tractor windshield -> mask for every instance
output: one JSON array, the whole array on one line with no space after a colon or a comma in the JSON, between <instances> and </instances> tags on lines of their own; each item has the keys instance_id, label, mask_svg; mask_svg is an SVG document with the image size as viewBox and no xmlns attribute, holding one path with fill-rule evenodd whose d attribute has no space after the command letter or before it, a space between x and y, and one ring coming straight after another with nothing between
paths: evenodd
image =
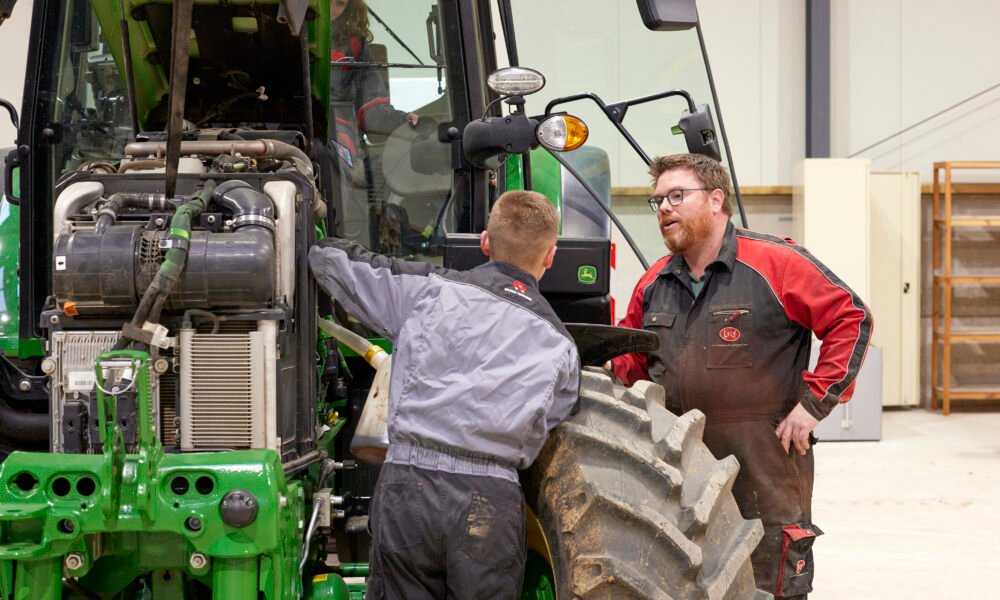
<instances>
[{"instance_id":1,"label":"tractor windshield","mask_svg":"<svg viewBox=\"0 0 1000 600\"><path fill-rule=\"evenodd\" d=\"M46 32L59 40L53 63L55 68L42 72L50 80L44 88L52 91L52 101L45 101L38 107L48 113L42 116L51 130L52 183L65 172L80 168L84 163L113 161L120 156L125 144L132 139L127 88L112 55L108 42L101 33L88 1L75 0L63 4L64 17L49 22L59 23L59 32Z\"/></svg>"}]
</instances>

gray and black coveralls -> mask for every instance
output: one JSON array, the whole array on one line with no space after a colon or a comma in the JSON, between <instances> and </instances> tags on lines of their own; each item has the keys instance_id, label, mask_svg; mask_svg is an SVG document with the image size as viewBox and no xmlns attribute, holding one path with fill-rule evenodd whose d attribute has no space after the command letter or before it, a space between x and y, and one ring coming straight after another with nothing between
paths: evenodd
<instances>
[{"instance_id":1,"label":"gray and black coveralls","mask_svg":"<svg viewBox=\"0 0 1000 600\"><path fill-rule=\"evenodd\" d=\"M854 292L805 249L789 240L739 229L729 224L717 259L707 267L703 287L697 297L693 290L690 272L682 255L669 255L656 262L638 282L621 326L651 330L659 335L662 347L656 352L631 354L614 359L615 374L627 384L647 378L665 385L668 407L678 413L697 408L706 414L705 443L717 457L735 455L742 467L732 490L745 519L762 519L766 535L752 556L757 586L782 598L799 598L811 591L813 575L812 542L821 532L811 521L814 457L811 449L803 456L793 449L790 454L783 449L774 429L799 402L817 420L826 417L839 402L848 402L872 334L872 314ZM818 363L812 372L807 371L812 332L822 341Z\"/></svg>"},{"instance_id":2,"label":"gray and black coveralls","mask_svg":"<svg viewBox=\"0 0 1000 600\"><path fill-rule=\"evenodd\" d=\"M369 512L373 546L367 599L519 598L525 559L524 502L517 471L531 466L551 430L567 416L578 399L581 366L575 344L539 290L534 277L512 266L491 262L465 273L381 256L341 239L325 239L310 251L310 267L320 286L357 318L395 342L389 393L388 430L390 444Z\"/></svg>"}]
</instances>

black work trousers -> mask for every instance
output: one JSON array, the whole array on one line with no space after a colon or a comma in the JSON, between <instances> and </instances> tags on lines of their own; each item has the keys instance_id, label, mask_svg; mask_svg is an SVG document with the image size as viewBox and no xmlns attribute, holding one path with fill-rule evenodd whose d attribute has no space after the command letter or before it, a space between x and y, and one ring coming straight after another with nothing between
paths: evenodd
<instances>
[{"instance_id":1,"label":"black work trousers","mask_svg":"<svg viewBox=\"0 0 1000 600\"><path fill-rule=\"evenodd\" d=\"M814 471L814 460L812 447L802 456L792 447L791 453L785 451L774 432L780 418L714 423L709 417L703 440L716 457L722 457L733 454L740 462L740 470L732 490L743 517L747 519L760 519L764 527L764 537L751 556L757 587L773 594L779 599L803 600L812 589L814 566L812 547L814 540L823 532L811 522L811 505Z\"/></svg>"},{"instance_id":2,"label":"black work trousers","mask_svg":"<svg viewBox=\"0 0 1000 600\"><path fill-rule=\"evenodd\" d=\"M372 541L371 569L366 598L377 600L436 600L485 599L518 600L520 596L526 556L524 497L519 484L496 477L465 475L388 463L382 468L370 510Z\"/></svg>"}]
</instances>

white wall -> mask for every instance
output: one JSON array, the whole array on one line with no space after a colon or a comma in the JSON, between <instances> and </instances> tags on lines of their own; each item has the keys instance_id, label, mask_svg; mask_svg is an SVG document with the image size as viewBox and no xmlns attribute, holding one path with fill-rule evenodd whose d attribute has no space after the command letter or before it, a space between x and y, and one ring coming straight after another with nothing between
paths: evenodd
<instances>
[{"instance_id":1,"label":"white wall","mask_svg":"<svg viewBox=\"0 0 1000 600\"><path fill-rule=\"evenodd\" d=\"M804 155L805 81L804 3L785 0L702 0L699 5L708 51L741 185L782 185L791 183L793 163ZM541 111L549 98L581 92L593 91L609 103L680 87L690 90L698 104L711 103L694 32L658 33L644 29L635 2L594 0L568 2L513 0L521 65L538 68L547 76L547 88L529 100L529 110ZM615 135L600 113L583 103L566 108L585 118L592 131L592 143L609 151L614 186L648 186L645 168L625 142ZM685 105L679 102L660 101L654 106L631 108L625 123L650 154L685 151L682 139L669 133Z\"/></svg>"},{"instance_id":2,"label":"white wall","mask_svg":"<svg viewBox=\"0 0 1000 600\"><path fill-rule=\"evenodd\" d=\"M944 4L938 0L838 0L831 3L832 37L832 150L835 156L846 156L1000 83L997 57L1000 53L1000 38L995 33L995 24L1000 21L1000 4L991 0L953 0ZM948 160L1000 160L1000 89L995 89L908 132L861 154L872 159L873 170L918 170L924 183L932 181L932 162ZM1000 173L960 173L957 177L965 181L1000 181Z\"/></svg>"},{"instance_id":3,"label":"white wall","mask_svg":"<svg viewBox=\"0 0 1000 600\"><path fill-rule=\"evenodd\" d=\"M0 28L0 96L13 104L18 110L18 114L22 113L21 106L30 23L31 3L22 0L15 8L10 19L6 20ZM0 148L13 146L15 132L6 110L0 108Z\"/></svg>"},{"instance_id":4,"label":"white wall","mask_svg":"<svg viewBox=\"0 0 1000 600\"><path fill-rule=\"evenodd\" d=\"M805 1L771 0L700 0L699 5L702 27L740 184L754 186L792 184L794 164L805 154Z\"/></svg>"}]
</instances>

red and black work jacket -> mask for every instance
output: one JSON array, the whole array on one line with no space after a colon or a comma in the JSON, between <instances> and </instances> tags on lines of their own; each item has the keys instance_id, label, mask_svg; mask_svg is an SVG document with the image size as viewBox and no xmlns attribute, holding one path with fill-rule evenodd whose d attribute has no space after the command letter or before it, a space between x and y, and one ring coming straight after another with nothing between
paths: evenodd
<instances>
[{"instance_id":1,"label":"red and black work jacket","mask_svg":"<svg viewBox=\"0 0 1000 600\"><path fill-rule=\"evenodd\" d=\"M718 257L706 269L704 287L696 299L692 288L688 266L681 254L669 255L656 262L637 283L621 326L644 329L657 333L662 345L657 352L627 354L614 360L614 373L627 384L645 378L662 384L666 391L668 409L683 412L697 407L714 423L767 419L785 415L799 402L817 419L823 419L840 402L848 402L871 338L873 322L869 309L850 288L804 248L789 240L736 228L729 223ZM822 342L815 370L807 372L812 333Z\"/></svg>"}]
</instances>

